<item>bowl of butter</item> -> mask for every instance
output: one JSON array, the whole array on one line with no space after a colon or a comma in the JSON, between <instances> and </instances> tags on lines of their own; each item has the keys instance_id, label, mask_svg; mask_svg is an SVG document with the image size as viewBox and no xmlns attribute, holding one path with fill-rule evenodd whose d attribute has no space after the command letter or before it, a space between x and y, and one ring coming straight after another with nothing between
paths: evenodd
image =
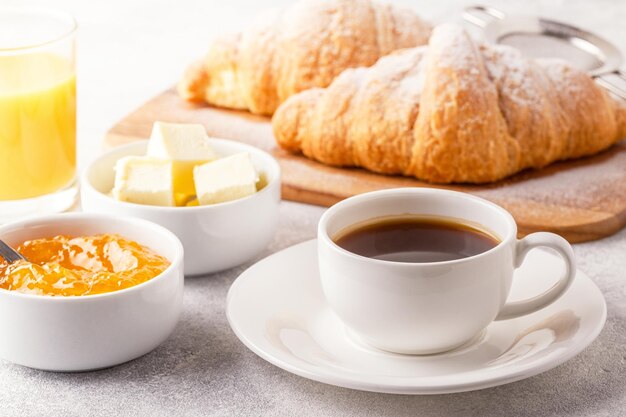
<instances>
[{"instance_id":1,"label":"bowl of butter","mask_svg":"<svg viewBox=\"0 0 626 417\"><path fill-rule=\"evenodd\" d=\"M272 239L277 226L280 197L280 169L278 163L270 154L252 146L234 141L209 137L202 125L155 122L150 138L113 149L94 160L83 173L81 179L81 198L83 211L104 213L141 218L160 224L176 234L183 244L185 255L185 275L200 275L212 273L238 266L262 254Z\"/></svg>"}]
</instances>

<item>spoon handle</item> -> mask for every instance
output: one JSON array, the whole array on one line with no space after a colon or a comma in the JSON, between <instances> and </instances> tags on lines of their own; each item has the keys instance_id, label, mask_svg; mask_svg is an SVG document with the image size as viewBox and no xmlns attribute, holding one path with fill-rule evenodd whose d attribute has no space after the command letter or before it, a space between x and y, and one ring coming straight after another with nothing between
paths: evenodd
<instances>
[{"instance_id":1,"label":"spoon handle","mask_svg":"<svg viewBox=\"0 0 626 417\"><path fill-rule=\"evenodd\" d=\"M26 260L20 253L16 251L0 239L0 255L9 263L15 262L19 260Z\"/></svg>"}]
</instances>

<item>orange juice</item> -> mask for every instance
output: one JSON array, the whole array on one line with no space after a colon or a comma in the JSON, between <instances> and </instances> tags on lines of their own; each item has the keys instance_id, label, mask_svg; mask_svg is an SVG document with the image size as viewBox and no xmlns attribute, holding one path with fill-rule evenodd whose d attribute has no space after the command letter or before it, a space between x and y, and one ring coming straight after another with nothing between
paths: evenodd
<instances>
[{"instance_id":1,"label":"orange juice","mask_svg":"<svg viewBox=\"0 0 626 417\"><path fill-rule=\"evenodd\" d=\"M72 62L61 57L50 53L33 53L0 56L0 200L15 200L45 195L59 190L71 183L75 175L76 133L76 82Z\"/></svg>"}]
</instances>

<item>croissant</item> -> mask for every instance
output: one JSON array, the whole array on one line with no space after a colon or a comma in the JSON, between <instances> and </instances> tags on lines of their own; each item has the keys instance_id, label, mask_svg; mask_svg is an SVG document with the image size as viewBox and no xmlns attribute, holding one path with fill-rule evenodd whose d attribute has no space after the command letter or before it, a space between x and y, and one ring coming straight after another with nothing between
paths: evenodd
<instances>
[{"instance_id":1,"label":"croissant","mask_svg":"<svg viewBox=\"0 0 626 417\"><path fill-rule=\"evenodd\" d=\"M326 87L346 68L372 65L382 56L398 49L422 45L427 42L431 27L410 10L368 0L302 0L283 10L270 12L259 17L251 26L241 33L221 36L213 42L205 59L191 66L180 83L178 89L181 96L188 101L203 102L223 107L248 110L253 113L269 115L273 114L278 105L294 94L312 87Z\"/></svg>"},{"instance_id":2,"label":"croissant","mask_svg":"<svg viewBox=\"0 0 626 417\"><path fill-rule=\"evenodd\" d=\"M383 174L401 174L436 183L484 183L498 180L527 168L540 168L555 161L594 154L612 145L626 135L626 107L613 99L584 73L559 60L534 60L523 57L519 51L509 46L476 44L460 26L445 24L434 29L428 46L403 50L382 58L372 67L345 70L327 89L315 88L293 96L279 107L272 120L273 130L278 143L284 148L329 165L361 167Z\"/></svg>"}]
</instances>

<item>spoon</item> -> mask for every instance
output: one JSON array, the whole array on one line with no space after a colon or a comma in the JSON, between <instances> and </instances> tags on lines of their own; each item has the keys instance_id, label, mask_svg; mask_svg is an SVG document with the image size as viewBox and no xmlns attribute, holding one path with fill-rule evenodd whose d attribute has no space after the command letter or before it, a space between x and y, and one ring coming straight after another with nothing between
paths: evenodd
<instances>
[{"instance_id":1,"label":"spoon","mask_svg":"<svg viewBox=\"0 0 626 417\"><path fill-rule=\"evenodd\" d=\"M18 252L4 242L4 241L0 240L0 254L9 264L15 262L19 260L26 260L26 258Z\"/></svg>"}]
</instances>

